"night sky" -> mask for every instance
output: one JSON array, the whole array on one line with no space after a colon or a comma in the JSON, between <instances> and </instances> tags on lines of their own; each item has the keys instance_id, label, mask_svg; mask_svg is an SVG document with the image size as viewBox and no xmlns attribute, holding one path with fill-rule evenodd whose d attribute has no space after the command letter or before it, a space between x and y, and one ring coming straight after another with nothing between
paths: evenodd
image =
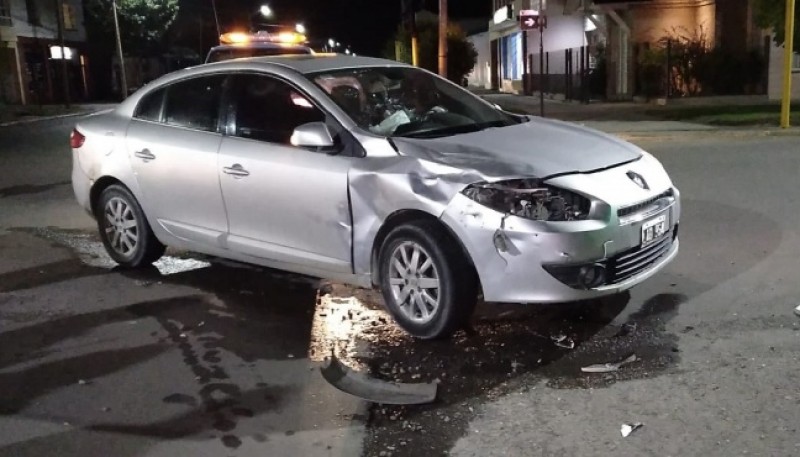
<instances>
[{"instance_id":1,"label":"night sky","mask_svg":"<svg viewBox=\"0 0 800 457\"><path fill-rule=\"evenodd\" d=\"M288 23L302 22L307 28L309 39L322 41L331 36L343 44L348 44L355 53L379 56L385 45L396 29L400 21L401 0L263 0L216 0L222 29L227 30L246 27L248 14L256 12L262 3L266 3L273 9L277 22ZM453 19L478 17L489 20L491 12L491 0L449 0L449 14ZM213 22L211 11L211 0L181 0L182 15L202 16L209 21ZM438 0L421 0L422 4L431 11L438 11Z\"/></svg>"}]
</instances>

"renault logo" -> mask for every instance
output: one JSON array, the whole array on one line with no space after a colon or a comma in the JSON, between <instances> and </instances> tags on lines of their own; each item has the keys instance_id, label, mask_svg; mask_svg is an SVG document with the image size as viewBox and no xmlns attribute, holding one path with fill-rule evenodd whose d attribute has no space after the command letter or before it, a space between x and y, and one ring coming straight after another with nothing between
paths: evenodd
<instances>
[{"instance_id":1,"label":"renault logo","mask_svg":"<svg viewBox=\"0 0 800 457\"><path fill-rule=\"evenodd\" d=\"M632 171L628 171L630 172L627 172L627 176L637 185L641 188L646 190L650 189L647 183L644 178L640 175Z\"/></svg>"}]
</instances>

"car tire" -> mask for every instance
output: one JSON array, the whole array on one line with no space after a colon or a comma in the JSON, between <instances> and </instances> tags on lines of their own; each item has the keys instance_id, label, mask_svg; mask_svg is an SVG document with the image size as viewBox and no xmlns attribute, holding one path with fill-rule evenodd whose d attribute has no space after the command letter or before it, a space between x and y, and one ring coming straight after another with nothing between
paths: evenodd
<instances>
[{"instance_id":1,"label":"car tire","mask_svg":"<svg viewBox=\"0 0 800 457\"><path fill-rule=\"evenodd\" d=\"M380 287L388 310L400 327L416 338L427 340L448 337L469 322L477 302L478 282L476 273L459 245L438 223L429 221L416 221L399 226L391 231L382 246L378 257Z\"/></svg>"},{"instance_id":2,"label":"car tire","mask_svg":"<svg viewBox=\"0 0 800 457\"><path fill-rule=\"evenodd\" d=\"M100 237L106 250L113 260L122 267L129 268L138 268L150 265L161 257L165 251L165 247L155 236L138 202L129 190L120 185L111 185L103 190L98 201L95 211Z\"/></svg>"}]
</instances>

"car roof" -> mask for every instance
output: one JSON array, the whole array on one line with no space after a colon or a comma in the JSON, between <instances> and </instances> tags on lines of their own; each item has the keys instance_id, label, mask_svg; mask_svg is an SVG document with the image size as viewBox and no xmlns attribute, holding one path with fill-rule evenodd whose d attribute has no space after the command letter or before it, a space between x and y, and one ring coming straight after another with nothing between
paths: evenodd
<instances>
[{"instance_id":1,"label":"car roof","mask_svg":"<svg viewBox=\"0 0 800 457\"><path fill-rule=\"evenodd\" d=\"M309 47L301 44L289 45L280 43L260 42L254 42L256 43L238 44L229 44L214 46L209 51L239 50L240 49L289 49L312 50Z\"/></svg>"},{"instance_id":2,"label":"car roof","mask_svg":"<svg viewBox=\"0 0 800 457\"><path fill-rule=\"evenodd\" d=\"M407 64L391 60L377 58L336 54L304 54L302 55L284 55L247 58L211 63L218 68L226 66L237 67L247 63L252 64L265 64L282 66L303 74L343 69L380 66L384 67L388 66L407 67Z\"/></svg>"},{"instance_id":3,"label":"car roof","mask_svg":"<svg viewBox=\"0 0 800 457\"><path fill-rule=\"evenodd\" d=\"M407 64L391 60L367 57L336 54L292 54L286 55L230 59L212 63L208 63L176 71L163 76L149 83L125 100L117 107L116 111L132 117L135 107L144 95L151 91L178 80L198 76L229 72L248 71L257 71L261 70L291 78L291 75L304 74L337 70L377 67L413 68Z\"/></svg>"}]
</instances>

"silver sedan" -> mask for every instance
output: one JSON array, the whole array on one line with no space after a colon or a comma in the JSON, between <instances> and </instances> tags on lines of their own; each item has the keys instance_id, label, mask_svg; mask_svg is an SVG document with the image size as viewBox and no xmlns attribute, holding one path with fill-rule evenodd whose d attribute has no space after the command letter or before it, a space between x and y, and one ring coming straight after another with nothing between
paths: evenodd
<instances>
[{"instance_id":1,"label":"silver sedan","mask_svg":"<svg viewBox=\"0 0 800 457\"><path fill-rule=\"evenodd\" d=\"M487 302L550 303L589 299L625 291L661 270L678 254L679 193L658 161L638 147L590 129L551 120L509 114L451 83L424 70L391 61L349 56L285 56L237 60L201 66L169 74L139 90L112 112L79 122L72 134L74 190L78 201L98 222L99 233L111 257L122 266L134 268L155 262L168 246L382 290L387 308L399 325L414 336L427 339L447 336L467 322L480 295Z\"/></svg>"}]
</instances>

